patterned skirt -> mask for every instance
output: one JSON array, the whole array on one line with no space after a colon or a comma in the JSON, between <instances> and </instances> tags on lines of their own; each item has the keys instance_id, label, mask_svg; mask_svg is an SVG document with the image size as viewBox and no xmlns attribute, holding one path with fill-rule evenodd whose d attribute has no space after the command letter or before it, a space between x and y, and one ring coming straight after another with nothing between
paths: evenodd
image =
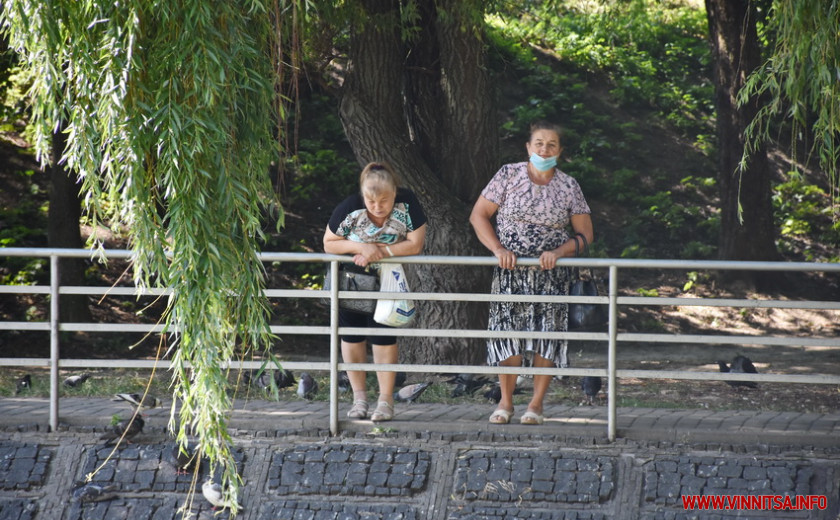
<instances>
[{"instance_id":1,"label":"patterned skirt","mask_svg":"<svg viewBox=\"0 0 840 520\"><path fill-rule=\"evenodd\" d=\"M491 302L489 316L488 331L516 331L565 332L568 326L568 303ZM568 295L570 276L568 268L559 267L549 270L543 270L538 267L518 267L512 270L503 269L496 266L494 269L491 294L534 295ZM531 365L534 353L553 361L556 366L568 368L567 341L554 339L506 338L492 338L487 341L487 364L493 367L511 356L522 355L525 366Z\"/></svg>"}]
</instances>

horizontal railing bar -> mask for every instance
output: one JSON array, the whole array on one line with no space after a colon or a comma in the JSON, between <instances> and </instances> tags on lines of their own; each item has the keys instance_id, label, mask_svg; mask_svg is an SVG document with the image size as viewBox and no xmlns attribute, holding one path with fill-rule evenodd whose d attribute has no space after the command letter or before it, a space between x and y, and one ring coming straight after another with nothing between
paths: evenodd
<instances>
[{"instance_id":1,"label":"horizontal railing bar","mask_svg":"<svg viewBox=\"0 0 840 520\"><path fill-rule=\"evenodd\" d=\"M27 322L6 322L0 321L0 330L14 330L37 331L50 331L50 323L45 321Z\"/></svg>"},{"instance_id":2,"label":"horizontal railing bar","mask_svg":"<svg viewBox=\"0 0 840 520\"><path fill-rule=\"evenodd\" d=\"M50 294L50 286L32 285L0 285L0 294Z\"/></svg>"},{"instance_id":3,"label":"horizontal railing bar","mask_svg":"<svg viewBox=\"0 0 840 520\"><path fill-rule=\"evenodd\" d=\"M676 306L723 307L754 308L773 308L806 309L840 310L840 301L801 301L779 300L733 299L697 298L651 297L639 297L617 296L618 305L641 305Z\"/></svg>"},{"instance_id":4,"label":"horizontal railing bar","mask_svg":"<svg viewBox=\"0 0 840 520\"><path fill-rule=\"evenodd\" d=\"M659 371L651 370L634 370L616 369L616 378L663 379L698 380L738 381L763 382L793 383L828 384L840 384L840 376L825 374L758 374L684 371L668 370Z\"/></svg>"},{"instance_id":5,"label":"horizontal railing bar","mask_svg":"<svg viewBox=\"0 0 840 520\"><path fill-rule=\"evenodd\" d=\"M120 296L153 296L168 295L173 293L173 289L163 288L149 288L127 287L122 286L118 287L63 286L59 290L60 294L93 295Z\"/></svg>"},{"instance_id":6,"label":"horizontal railing bar","mask_svg":"<svg viewBox=\"0 0 840 520\"><path fill-rule=\"evenodd\" d=\"M375 363L338 363L337 370L389 371L402 371L411 373L464 374L489 374L548 375L574 377L585 376L607 377L607 369L586 368L477 366L377 364ZM713 381L744 381L760 383L840 384L840 376L825 374L757 374L683 371L667 370L645 370L617 369L616 378L696 380ZM114 360L92 359L62 359L58 365L62 368L101 368L168 369L171 365L170 360ZM279 360L280 368L292 370L330 371L329 362L289 361ZM0 358L0 366L9 366L48 367L50 360L46 358ZM271 371L278 367L271 361L235 361L221 364L223 368L240 369L258 369L264 367Z\"/></svg>"},{"instance_id":7,"label":"horizontal railing bar","mask_svg":"<svg viewBox=\"0 0 840 520\"><path fill-rule=\"evenodd\" d=\"M691 335L677 334L671 335L665 334L617 333L617 340L629 342L672 343L733 344L777 345L786 346L840 346L840 338L814 337L783 337L735 335Z\"/></svg>"},{"instance_id":8,"label":"horizontal railing bar","mask_svg":"<svg viewBox=\"0 0 840 520\"><path fill-rule=\"evenodd\" d=\"M814 337L791 337L732 335L645 334L619 332L616 340L628 342L672 343L736 344L795 346L840 346L840 338ZM538 332L516 331L492 331L481 329L421 329L408 328L389 330L389 335L400 337L412 337L417 336L447 338L512 338L563 339L583 341L604 341L608 339L607 333L593 332ZM148 333L163 332L165 325L159 324L105 324L83 323L62 323L59 330L67 332L121 332ZM274 334L307 335L330 335L330 326L292 326L272 325L269 330ZM0 322L0 330L49 331L49 322ZM369 335L382 334L382 329L348 327L339 329L339 334L352 334Z\"/></svg>"},{"instance_id":9,"label":"horizontal railing bar","mask_svg":"<svg viewBox=\"0 0 840 520\"><path fill-rule=\"evenodd\" d=\"M583 376L589 375L606 377L608 370L595 368L557 368L474 366L377 364L373 363L338 363L337 370L392 371L400 371L414 373L431 373L446 374L450 373L544 375ZM58 365L63 368L114 368L167 369L171 367L171 360L114 360L92 359L62 359ZM278 362L281 368L291 370L330 371L330 362L294 361L281 361ZM241 369L257 369L264 367L269 370L278 369L273 361L233 361L221 364L222 368ZM0 358L0 366L49 366L49 358ZM184 365L190 367L189 362Z\"/></svg>"},{"instance_id":10,"label":"horizontal railing bar","mask_svg":"<svg viewBox=\"0 0 840 520\"><path fill-rule=\"evenodd\" d=\"M621 269L669 269L688 270L707 269L711 270L788 271L805 271L840 272L840 263L788 262L710 260L679 260L612 258L562 258L557 261L558 266L579 266L597 268L607 268L615 266ZM131 250L109 249L98 250L65 248L0 248L0 256L45 257L55 255L65 257L87 258L101 256L112 258L130 259L135 255ZM494 257L425 255L382 259L382 263L497 266L499 261ZM257 255L262 262L288 261L293 262L320 263L334 261L347 263L353 260L347 256L319 253L290 253L264 252ZM517 265L539 267L539 258L518 258Z\"/></svg>"}]
</instances>

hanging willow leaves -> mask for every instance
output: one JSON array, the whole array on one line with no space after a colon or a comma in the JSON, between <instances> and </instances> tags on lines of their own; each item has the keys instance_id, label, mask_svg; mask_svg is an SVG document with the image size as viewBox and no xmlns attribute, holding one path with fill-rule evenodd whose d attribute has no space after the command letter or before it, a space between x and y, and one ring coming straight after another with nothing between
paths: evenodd
<instances>
[{"instance_id":1,"label":"hanging willow leaves","mask_svg":"<svg viewBox=\"0 0 840 520\"><path fill-rule=\"evenodd\" d=\"M775 0L772 5L767 32L776 38L771 55L763 66L752 73L739 95L739 103L745 103L751 98L760 97L767 100L746 132L747 146L744 153L743 164L760 143L770 138L771 124L782 119L788 120L792 126L793 149L803 129L814 137L810 152L817 155L821 169L827 173L833 192L837 192L840 161L840 3L821 0Z\"/></svg>"},{"instance_id":2,"label":"hanging willow leaves","mask_svg":"<svg viewBox=\"0 0 840 520\"><path fill-rule=\"evenodd\" d=\"M261 205L272 193L267 171L276 151L275 88L276 68L271 55L275 47L272 14L284 11L274 1L211 2L206 0L97 2L90 0L12 0L4 3L2 18L5 34L35 79L30 93L38 154L46 161L53 131L63 122L69 137L63 160L79 175L89 215L96 221L126 227L133 251L135 280L139 287L161 286L174 289L167 310L167 330L173 339L173 390L180 409L173 406L170 424L183 444L189 431L198 436L202 453L223 470L223 486L231 491L227 501L235 510L241 483L231 453L227 422L231 407L226 368L237 350L267 349L270 344L262 265L258 258Z\"/></svg>"}]
</instances>

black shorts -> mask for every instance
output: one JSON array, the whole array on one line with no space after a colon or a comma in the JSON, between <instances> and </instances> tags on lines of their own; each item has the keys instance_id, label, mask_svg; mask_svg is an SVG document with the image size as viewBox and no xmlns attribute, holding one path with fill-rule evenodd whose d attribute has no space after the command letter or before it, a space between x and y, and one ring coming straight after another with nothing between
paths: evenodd
<instances>
[{"instance_id":1,"label":"black shorts","mask_svg":"<svg viewBox=\"0 0 840 520\"><path fill-rule=\"evenodd\" d=\"M361 314L343 309L339 309L339 327L376 328L391 329L392 327L375 322L372 315ZM396 336L386 336L342 335L341 340L350 343L356 343L363 342L369 338L371 344L378 345L391 345L396 344Z\"/></svg>"}]
</instances>

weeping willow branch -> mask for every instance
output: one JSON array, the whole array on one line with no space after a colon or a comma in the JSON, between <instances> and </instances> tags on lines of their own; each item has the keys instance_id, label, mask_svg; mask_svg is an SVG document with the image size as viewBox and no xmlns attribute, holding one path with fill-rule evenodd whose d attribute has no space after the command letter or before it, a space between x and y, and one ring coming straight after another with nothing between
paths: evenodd
<instances>
[{"instance_id":1,"label":"weeping willow branch","mask_svg":"<svg viewBox=\"0 0 840 520\"><path fill-rule=\"evenodd\" d=\"M269 162L276 157L275 68L271 58L274 33L270 14L278 8L268 0L213 2L205 0L95 2L91 0L12 0L4 3L2 21L5 34L35 78L30 95L39 157L46 162L52 135L62 121L69 137L63 160L78 174L87 209L93 221L125 226L134 252L134 277L138 287L172 287L166 315L168 330L175 342L172 375L174 398L170 426L183 444L189 432L197 436L200 448L214 467L223 467L223 487L229 491L227 499L235 514L241 482L233 459L227 425L231 404L225 367L239 349L268 349L270 343L262 266L257 257L262 199L270 198Z\"/></svg>"},{"instance_id":2,"label":"weeping willow branch","mask_svg":"<svg viewBox=\"0 0 840 520\"><path fill-rule=\"evenodd\" d=\"M783 119L789 120L792 126L793 149L803 129L808 130L814 139L810 152L818 157L820 167L828 175L832 193L837 193L840 152L840 3L820 0L775 0L769 20L768 32L775 35L775 46L770 57L763 66L752 73L739 95L739 104L757 97L768 99L768 103L763 107L746 130L747 143L742 161L742 166L763 141L769 140L771 123Z\"/></svg>"}]
</instances>

